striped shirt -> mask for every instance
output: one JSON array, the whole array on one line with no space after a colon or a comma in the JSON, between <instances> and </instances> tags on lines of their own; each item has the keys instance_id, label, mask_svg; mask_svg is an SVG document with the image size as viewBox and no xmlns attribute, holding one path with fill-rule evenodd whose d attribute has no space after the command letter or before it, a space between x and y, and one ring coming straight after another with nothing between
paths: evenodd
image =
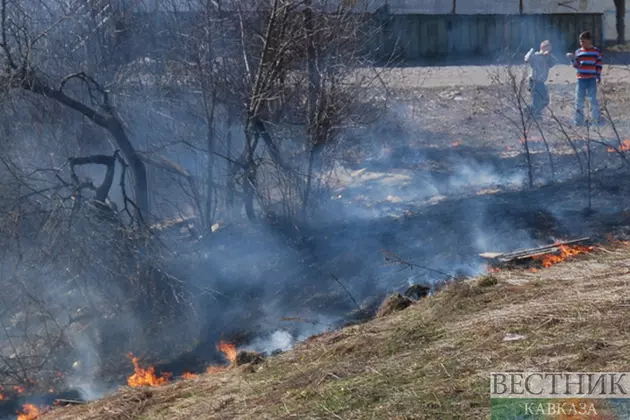
<instances>
[{"instance_id":1,"label":"striped shirt","mask_svg":"<svg viewBox=\"0 0 630 420\"><path fill-rule=\"evenodd\" d=\"M576 50L574 59L572 64L577 69L577 79L590 79L594 78L601 79L602 63L602 54L600 48L592 47L588 49L582 48Z\"/></svg>"}]
</instances>

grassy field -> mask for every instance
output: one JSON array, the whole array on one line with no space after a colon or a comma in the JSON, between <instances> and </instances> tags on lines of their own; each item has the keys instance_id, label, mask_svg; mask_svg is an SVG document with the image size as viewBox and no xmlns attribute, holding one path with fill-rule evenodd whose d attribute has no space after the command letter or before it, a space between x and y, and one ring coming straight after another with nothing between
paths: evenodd
<instances>
[{"instance_id":1,"label":"grassy field","mask_svg":"<svg viewBox=\"0 0 630 420\"><path fill-rule=\"evenodd\" d=\"M452 284L442 291L392 315L312 338L288 352L268 359L263 364L236 366L226 371L155 388L123 388L117 394L84 406L57 409L41 417L46 420L131 419L478 419L489 417L489 372L506 370L601 371L623 370L630 361L626 346L630 336L630 307L626 293L630 279L630 250L624 245L597 247L594 252L537 272L508 271Z\"/></svg>"}]
</instances>

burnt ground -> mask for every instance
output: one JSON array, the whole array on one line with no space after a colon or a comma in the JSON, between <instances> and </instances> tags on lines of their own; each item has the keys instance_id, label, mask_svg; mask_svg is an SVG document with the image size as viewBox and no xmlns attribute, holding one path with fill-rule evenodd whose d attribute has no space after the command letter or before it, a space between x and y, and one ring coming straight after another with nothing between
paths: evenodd
<instances>
[{"instance_id":1,"label":"burnt ground","mask_svg":"<svg viewBox=\"0 0 630 420\"><path fill-rule=\"evenodd\" d=\"M604 85L602 92L614 124L593 131L571 127L572 85L551 85L553 119L547 114L540 127L529 127L534 187L527 187L527 167L520 129L511 122L518 114L508 88L500 82L484 86L406 87L398 82L392 89L390 113L373 127L352 134L363 139L361 149L352 148L334 174L337 182L332 200L325 205L323 214L308 227L227 225L205 242L190 245L197 252L176 258L172 266L177 273L212 292L198 309L198 325L185 327L197 331L188 342L179 342L176 348L153 338L142 355L157 364L157 370L178 373L203 369L204 365L225 362L214 346L221 337L258 350L286 349L295 341L362 317L361 311L373 312L386 294L404 290L415 282L438 286L449 276L474 276L486 270L478 254L487 251L504 251L550 243L557 239L588 236L599 239L611 234L626 239L630 202L630 188L624 180L630 175L618 153L610 153L604 143L615 145L630 135L628 110L629 85L619 83ZM122 351L111 364L103 360L97 381L121 385L131 369ZM592 149L591 212L586 212L588 187L585 147L589 138ZM393 253L410 262L436 271L413 268L406 264L388 264L384 251ZM566 136L579 148L581 169ZM543 135L551 150L554 169L553 173L543 139ZM273 335L282 332L283 341Z\"/></svg>"}]
</instances>

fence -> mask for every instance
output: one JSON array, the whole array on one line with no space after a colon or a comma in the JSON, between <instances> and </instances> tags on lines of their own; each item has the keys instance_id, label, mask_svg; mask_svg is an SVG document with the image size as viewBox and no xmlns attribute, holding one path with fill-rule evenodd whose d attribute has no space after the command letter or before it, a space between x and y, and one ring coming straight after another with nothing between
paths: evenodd
<instances>
[{"instance_id":1,"label":"fence","mask_svg":"<svg viewBox=\"0 0 630 420\"><path fill-rule=\"evenodd\" d=\"M578 47L578 36L581 31L589 30L593 33L595 45L603 45L603 14L569 14L505 15L429 15L413 14L397 15L381 14L378 19L382 28L381 51L386 56L394 55L403 61L410 61L435 58L461 56L497 56L527 51L532 47L537 47L544 38L551 40L556 51L570 51Z\"/></svg>"}]
</instances>

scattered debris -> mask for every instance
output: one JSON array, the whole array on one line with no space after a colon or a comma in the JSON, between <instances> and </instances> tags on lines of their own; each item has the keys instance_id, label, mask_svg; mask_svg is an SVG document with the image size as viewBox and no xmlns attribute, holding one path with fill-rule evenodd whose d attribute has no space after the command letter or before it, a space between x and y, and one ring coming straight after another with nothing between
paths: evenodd
<instances>
[{"instance_id":1,"label":"scattered debris","mask_svg":"<svg viewBox=\"0 0 630 420\"><path fill-rule=\"evenodd\" d=\"M89 402L78 400L60 399L56 399L55 402L54 402L56 406L73 405L84 405L88 403Z\"/></svg>"},{"instance_id":2,"label":"scattered debris","mask_svg":"<svg viewBox=\"0 0 630 420\"><path fill-rule=\"evenodd\" d=\"M415 284L411 286L404 292L404 296L417 301L424 297L428 296L431 291L430 287L426 285Z\"/></svg>"},{"instance_id":3,"label":"scattered debris","mask_svg":"<svg viewBox=\"0 0 630 420\"><path fill-rule=\"evenodd\" d=\"M263 362L265 357L263 353L261 353L250 351L241 351L237 354L235 364L238 365L251 364L255 365Z\"/></svg>"},{"instance_id":4,"label":"scattered debris","mask_svg":"<svg viewBox=\"0 0 630 420\"><path fill-rule=\"evenodd\" d=\"M506 333L506 334L503 339L503 341L517 341L522 340L527 338L527 336L525 335L516 334L512 333Z\"/></svg>"},{"instance_id":5,"label":"scattered debris","mask_svg":"<svg viewBox=\"0 0 630 420\"><path fill-rule=\"evenodd\" d=\"M409 297L405 297L398 293L390 296L383 303L379 309L376 314L376 318L380 318L394 313L402 310L410 306L414 302Z\"/></svg>"},{"instance_id":6,"label":"scattered debris","mask_svg":"<svg viewBox=\"0 0 630 420\"><path fill-rule=\"evenodd\" d=\"M538 262L544 267L549 267L564 260L569 256L586 253L595 249L591 246L577 245L591 241L589 237L566 241L559 241L551 245L547 245L534 248L526 249L505 253L488 252L479 254L480 257L488 260L489 272L494 272L499 271L499 266L525 264L534 262ZM533 271L537 271L534 267Z\"/></svg>"},{"instance_id":7,"label":"scattered debris","mask_svg":"<svg viewBox=\"0 0 630 420\"><path fill-rule=\"evenodd\" d=\"M477 281L477 285L484 288L486 287L490 287L494 286L498 283L498 279L496 277L489 275L488 275L480 277Z\"/></svg>"}]
</instances>

